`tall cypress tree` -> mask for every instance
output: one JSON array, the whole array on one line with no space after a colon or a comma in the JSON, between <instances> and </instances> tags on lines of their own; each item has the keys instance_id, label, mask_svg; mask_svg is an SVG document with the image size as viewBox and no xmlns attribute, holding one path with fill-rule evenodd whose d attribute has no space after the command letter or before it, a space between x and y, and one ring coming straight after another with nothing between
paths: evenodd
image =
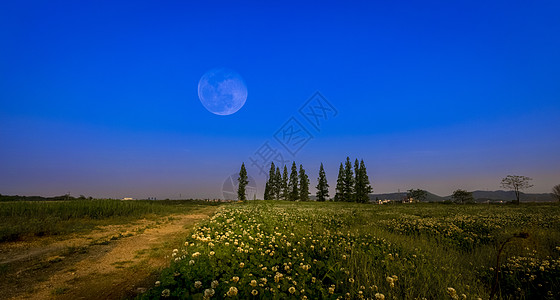
<instances>
[{"instance_id":1,"label":"tall cypress tree","mask_svg":"<svg viewBox=\"0 0 560 300\"><path fill-rule=\"evenodd\" d=\"M263 199L266 200L270 200L270 183L268 179L266 183L265 182L265 187Z\"/></svg>"},{"instance_id":2,"label":"tall cypress tree","mask_svg":"<svg viewBox=\"0 0 560 300\"><path fill-rule=\"evenodd\" d=\"M343 192L342 197L343 197L342 201L352 201L352 197L354 188L354 177L352 169L352 165L350 161L349 157L347 157L344 170L343 181Z\"/></svg>"},{"instance_id":3,"label":"tall cypress tree","mask_svg":"<svg viewBox=\"0 0 560 300\"><path fill-rule=\"evenodd\" d=\"M359 162L357 158L356 157L354 164L354 180L353 193L351 197L351 201L355 202L359 202L357 200L358 197L357 196L360 192L361 185L357 183L361 180L360 177L359 166Z\"/></svg>"},{"instance_id":4,"label":"tall cypress tree","mask_svg":"<svg viewBox=\"0 0 560 300\"><path fill-rule=\"evenodd\" d=\"M328 187L329 187L324 169L323 164L321 163L319 172L318 183L316 187L317 191L316 195L317 199L317 201L325 201L329 196Z\"/></svg>"},{"instance_id":5,"label":"tall cypress tree","mask_svg":"<svg viewBox=\"0 0 560 300\"><path fill-rule=\"evenodd\" d=\"M246 169L243 162L239 173L238 182L238 190L237 192L238 196L238 200L247 200L246 197L246 187L248 183L248 179Z\"/></svg>"},{"instance_id":6,"label":"tall cypress tree","mask_svg":"<svg viewBox=\"0 0 560 300\"><path fill-rule=\"evenodd\" d=\"M275 166L273 162L271 162L271 167L269 173L268 179L265 185L264 200L271 200L274 198L275 180Z\"/></svg>"},{"instance_id":7,"label":"tall cypress tree","mask_svg":"<svg viewBox=\"0 0 560 300\"><path fill-rule=\"evenodd\" d=\"M291 172L289 180L289 191L288 200L293 201L294 201L298 200L299 196L298 185L298 177L297 168L295 163L294 161L291 168Z\"/></svg>"},{"instance_id":8,"label":"tall cypress tree","mask_svg":"<svg viewBox=\"0 0 560 300\"><path fill-rule=\"evenodd\" d=\"M367 203L369 200L369 194L372 190L367 173L367 171L364 163L362 159L356 172L358 173L356 182L355 186L356 194L356 202L363 203Z\"/></svg>"},{"instance_id":9,"label":"tall cypress tree","mask_svg":"<svg viewBox=\"0 0 560 300\"><path fill-rule=\"evenodd\" d=\"M277 200L281 199L282 183L282 176L279 167L276 167L275 177L274 196L273 198Z\"/></svg>"},{"instance_id":10,"label":"tall cypress tree","mask_svg":"<svg viewBox=\"0 0 560 300\"><path fill-rule=\"evenodd\" d=\"M360 170L362 185L362 203L366 203L369 202L369 194L373 192L373 190L370 184L369 178L367 174L367 172L364 161L362 160L361 159L360 166Z\"/></svg>"},{"instance_id":11,"label":"tall cypress tree","mask_svg":"<svg viewBox=\"0 0 560 300\"><path fill-rule=\"evenodd\" d=\"M359 169L359 162L357 158L356 157L354 164L354 165L355 178L356 182L359 176L359 173L357 172Z\"/></svg>"},{"instance_id":12,"label":"tall cypress tree","mask_svg":"<svg viewBox=\"0 0 560 300\"><path fill-rule=\"evenodd\" d=\"M299 199L302 201L309 201L309 180L308 176L305 172L302 165L300 163L300 167L299 176L300 184L299 193L300 191Z\"/></svg>"},{"instance_id":13,"label":"tall cypress tree","mask_svg":"<svg viewBox=\"0 0 560 300\"><path fill-rule=\"evenodd\" d=\"M343 201L344 199L344 170L343 165L344 164L340 163L339 171L337 180L335 198L334 196L334 201Z\"/></svg>"},{"instance_id":14,"label":"tall cypress tree","mask_svg":"<svg viewBox=\"0 0 560 300\"><path fill-rule=\"evenodd\" d=\"M281 198L284 200L288 200L289 193L288 180L288 174L287 167L285 164L284 167L282 179L282 185Z\"/></svg>"}]
</instances>

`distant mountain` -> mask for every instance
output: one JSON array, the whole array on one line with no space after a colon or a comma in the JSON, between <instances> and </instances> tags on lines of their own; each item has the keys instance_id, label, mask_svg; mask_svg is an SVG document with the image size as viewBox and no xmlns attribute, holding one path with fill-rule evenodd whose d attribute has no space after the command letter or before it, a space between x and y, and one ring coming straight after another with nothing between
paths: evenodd
<instances>
[{"instance_id":1,"label":"distant mountain","mask_svg":"<svg viewBox=\"0 0 560 300\"><path fill-rule=\"evenodd\" d=\"M505 191L501 190L495 191L478 191L473 191L473 196L476 202L497 201L507 201L516 200L514 191ZM521 193L520 198L520 202L551 202L556 201L552 193ZM372 194L369 195L369 199L373 200L377 199L382 200L387 200L398 201L404 199L406 196L406 192L401 192L399 193L394 193ZM429 192L425 202L439 202L447 200L451 200L451 195L447 196L440 196Z\"/></svg>"}]
</instances>

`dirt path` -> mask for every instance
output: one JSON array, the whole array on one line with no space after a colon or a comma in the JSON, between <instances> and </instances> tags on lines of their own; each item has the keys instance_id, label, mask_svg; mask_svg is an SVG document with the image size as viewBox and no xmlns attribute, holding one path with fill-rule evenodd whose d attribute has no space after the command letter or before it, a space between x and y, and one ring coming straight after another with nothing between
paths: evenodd
<instances>
[{"instance_id":1,"label":"dirt path","mask_svg":"<svg viewBox=\"0 0 560 300\"><path fill-rule=\"evenodd\" d=\"M191 227L197 222L213 214L217 207L206 207L189 214L184 214L162 217L157 220L140 220L132 224L106 226L86 234L69 236L62 240L51 238L44 238L29 242L0 244L0 299L121 299L134 296L152 286L162 268L169 264L171 251L179 246Z\"/></svg>"}]
</instances>

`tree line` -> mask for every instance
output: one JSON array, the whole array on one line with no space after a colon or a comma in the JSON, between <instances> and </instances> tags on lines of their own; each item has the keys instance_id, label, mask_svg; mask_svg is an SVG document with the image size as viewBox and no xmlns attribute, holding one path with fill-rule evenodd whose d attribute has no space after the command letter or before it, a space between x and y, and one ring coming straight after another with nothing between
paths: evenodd
<instances>
[{"instance_id":1,"label":"tree line","mask_svg":"<svg viewBox=\"0 0 560 300\"><path fill-rule=\"evenodd\" d=\"M334 201L356 202L361 203L365 203L369 201L369 193L373 192L369 180L364 162L362 159L359 163L357 158L354 163L354 170L352 170L352 165L348 156L345 163L345 164L340 163L336 189L336 193L334 197Z\"/></svg>"},{"instance_id":2,"label":"tree line","mask_svg":"<svg viewBox=\"0 0 560 300\"><path fill-rule=\"evenodd\" d=\"M264 200L310 201L310 197L309 186L310 182L303 165L299 164L299 172L295 160L292 164L290 173L288 175L288 168L285 164L282 170L272 162L270 168L267 181L265 185ZM353 168L349 158L347 156L345 164L341 163L337 180L336 193L333 199L335 201L341 201L365 203L369 201L369 194L373 191L371 187L364 161L356 159ZM316 201L324 201L329 200L329 186L322 162L319 169L316 197ZM246 169L243 162L239 173L238 200L246 200L245 189L248 182Z\"/></svg>"},{"instance_id":3,"label":"tree line","mask_svg":"<svg viewBox=\"0 0 560 300\"><path fill-rule=\"evenodd\" d=\"M283 171L281 172L279 167L276 166L272 161L267 181L265 185L264 200L282 200L297 201L295 200L305 201L309 201L309 178L301 164L299 166L299 172L295 161L292 163L291 170L288 176L288 169L286 165L283 166Z\"/></svg>"},{"instance_id":4,"label":"tree line","mask_svg":"<svg viewBox=\"0 0 560 300\"><path fill-rule=\"evenodd\" d=\"M283 166L283 173L272 161L268 178L265 186L264 199L269 200L309 201L309 178L301 164L299 166L299 173L296 163L292 163L290 175L286 165ZM369 202L369 194L373 192L370 183L364 161L355 159L353 167L348 156L345 163L340 163L336 187L336 194L332 200L337 201L365 203ZM509 175L502 179L501 186L514 191L516 198L512 203L519 204L521 191L533 186L530 182L532 178L515 175ZM324 201L329 200L329 187L323 165L321 162L319 173L316 196L316 201ZM473 193L461 189L453 191L451 198L456 203L474 203ZM248 182L246 169L243 162L239 175L238 200L246 200L245 189ZM420 189L409 189L406 195L408 199L420 202L426 200L428 195L427 191ZM551 195L560 201L560 184L553 187Z\"/></svg>"}]
</instances>

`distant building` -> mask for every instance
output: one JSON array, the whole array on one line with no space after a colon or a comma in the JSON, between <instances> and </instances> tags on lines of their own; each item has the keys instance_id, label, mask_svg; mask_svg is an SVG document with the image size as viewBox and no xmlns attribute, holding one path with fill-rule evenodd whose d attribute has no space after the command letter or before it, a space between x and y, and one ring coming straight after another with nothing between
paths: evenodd
<instances>
[{"instance_id":1,"label":"distant building","mask_svg":"<svg viewBox=\"0 0 560 300\"><path fill-rule=\"evenodd\" d=\"M389 199L380 200L378 199L373 201L375 202L374 203L381 205L384 204L388 204L394 201L391 200Z\"/></svg>"},{"instance_id":2,"label":"distant building","mask_svg":"<svg viewBox=\"0 0 560 300\"><path fill-rule=\"evenodd\" d=\"M414 197L407 198L405 197L402 201L402 203L410 203L419 202L417 201L413 198Z\"/></svg>"},{"instance_id":3,"label":"distant building","mask_svg":"<svg viewBox=\"0 0 560 300\"><path fill-rule=\"evenodd\" d=\"M124 198L121 199L123 200L134 200L134 198L126 197Z\"/></svg>"}]
</instances>

